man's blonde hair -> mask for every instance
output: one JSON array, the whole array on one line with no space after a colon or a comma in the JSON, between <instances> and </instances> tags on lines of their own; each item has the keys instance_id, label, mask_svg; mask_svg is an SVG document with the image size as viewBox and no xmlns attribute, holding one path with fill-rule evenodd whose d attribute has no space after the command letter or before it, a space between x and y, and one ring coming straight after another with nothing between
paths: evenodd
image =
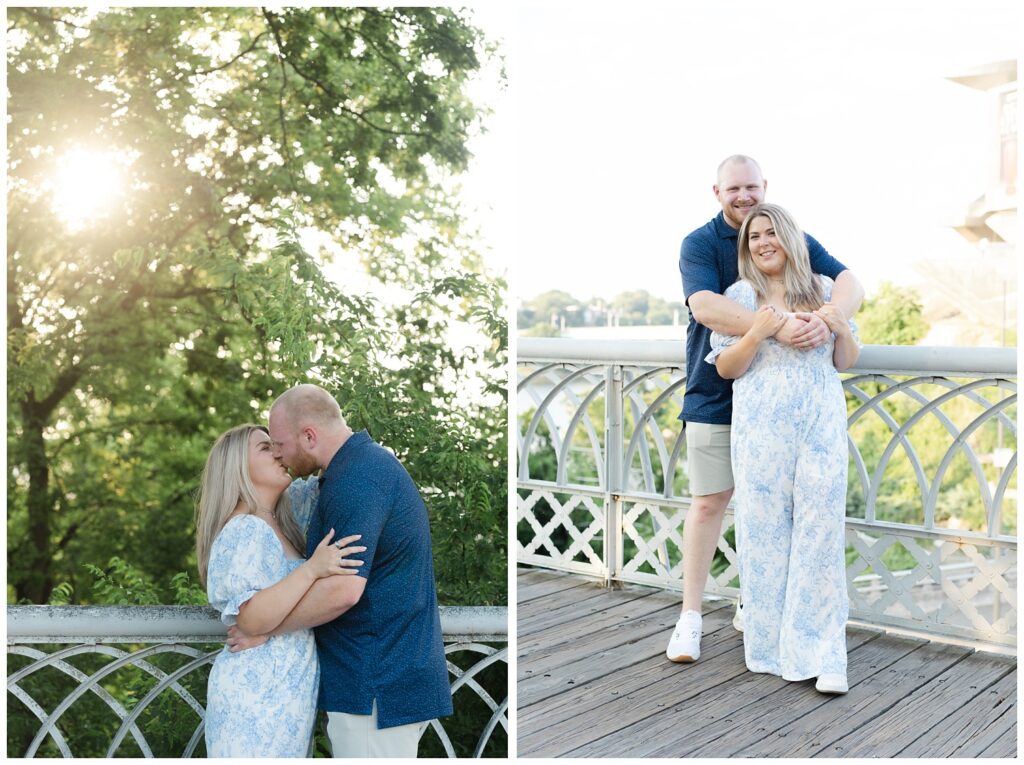
<instances>
[{"instance_id":1,"label":"man's blonde hair","mask_svg":"<svg viewBox=\"0 0 1024 765\"><path fill-rule=\"evenodd\" d=\"M328 391L314 384L300 384L286 391L274 401L270 411L278 410L283 413L290 429L294 433L309 425L331 430L346 427L346 421L336 400Z\"/></svg>"},{"instance_id":2,"label":"man's blonde hair","mask_svg":"<svg viewBox=\"0 0 1024 765\"><path fill-rule=\"evenodd\" d=\"M763 172L758 162L749 156L740 154L735 154L724 159L718 166L716 176L716 184L720 185L723 171L728 165L741 165L750 164L754 166L763 180Z\"/></svg>"}]
</instances>

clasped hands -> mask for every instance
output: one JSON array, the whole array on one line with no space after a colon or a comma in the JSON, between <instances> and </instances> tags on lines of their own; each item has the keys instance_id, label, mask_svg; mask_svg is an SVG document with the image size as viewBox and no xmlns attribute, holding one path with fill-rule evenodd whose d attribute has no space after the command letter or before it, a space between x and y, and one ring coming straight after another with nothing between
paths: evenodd
<instances>
[{"instance_id":1,"label":"clasped hands","mask_svg":"<svg viewBox=\"0 0 1024 765\"><path fill-rule=\"evenodd\" d=\"M802 350L809 350L823 345L829 341L832 333L841 334L848 325L842 310L836 304L826 303L814 312L797 312L791 316L779 311L773 306L763 306L756 313L752 331L761 339L773 336L780 342Z\"/></svg>"}]
</instances>

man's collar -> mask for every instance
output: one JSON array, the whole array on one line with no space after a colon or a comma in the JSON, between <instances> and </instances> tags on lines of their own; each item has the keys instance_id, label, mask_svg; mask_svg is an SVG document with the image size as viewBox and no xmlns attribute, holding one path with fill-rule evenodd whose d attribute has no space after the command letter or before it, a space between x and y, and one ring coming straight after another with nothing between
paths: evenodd
<instances>
[{"instance_id":1,"label":"man's collar","mask_svg":"<svg viewBox=\"0 0 1024 765\"><path fill-rule=\"evenodd\" d=\"M714 220L717 235L720 239L737 238L738 236L738 231L730 226L725 220L724 215L724 211L720 211Z\"/></svg>"},{"instance_id":2,"label":"man's collar","mask_svg":"<svg viewBox=\"0 0 1024 765\"><path fill-rule=\"evenodd\" d=\"M322 486L327 475L333 469L339 469L349 454L359 445L367 442L371 440L366 429L352 433L335 453L326 467L321 473L319 480L319 485Z\"/></svg>"}]
</instances>

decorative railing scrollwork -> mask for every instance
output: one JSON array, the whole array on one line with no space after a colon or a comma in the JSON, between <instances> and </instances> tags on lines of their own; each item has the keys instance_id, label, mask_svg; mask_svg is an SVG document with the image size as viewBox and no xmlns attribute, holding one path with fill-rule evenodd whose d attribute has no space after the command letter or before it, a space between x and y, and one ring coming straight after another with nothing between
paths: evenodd
<instances>
[{"instance_id":1,"label":"decorative railing scrollwork","mask_svg":"<svg viewBox=\"0 0 1024 765\"><path fill-rule=\"evenodd\" d=\"M942 348L867 346L843 383L847 394L850 468L847 514L847 571L853 620L965 641L1006 651L1016 646L1016 349ZM679 341L592 341L522 338L518 342L518 467L517 558L521 562L603 577L607 582L624 581L681 589L682 529L690 503L682 426L677 420L685 387L685 346ZM712 595L736 597L738 585L730 506L718 556L705 590Z\"/></svg>"},{"instance_id":2,"label":"decorative railing scrollwork","mask_svg":"<svg viewBox=\"0 0 1024 765\"><path fill-rule=\"evenodd\" d=\"M95 735L110 734L103 757L112 757L137 752L145 757L163 756L194 757L204 733L206 670L223 647L225 630L215 610L203 607L155 606L8 606L8 747L12 739L11 697L24 706L38 725L27 748L9 756L38 757L45 742L50 742L55 754L65 757L76 756L70 741L75 724L74 711L83 699L92 698L107 710L108 724ZM491 712L477 740L472 756L480 757L499 726L508 735L508 698L494 698L481 681L481 674L491 667L503 665L507 674L507 608L498 607L449 607L440 609L456 716L465 699L484 704ZM180 725L178 738L188 740L179 751L154 753L144 720L152 726ZM449 758L457 755L443 720L433 720L431 727ZM109 684L123 672L148 676L152 681L140 682L134 677L114 691ZM44 701L38 700L26 686L45 675L47 681L34 683L33 688L49 695ZM172 666L158 667L157 658L171 659ZM34 646L41 644L59 647L48 652ZM68 689L61 688L61 676Z\"/></svg>"}]
</instances>

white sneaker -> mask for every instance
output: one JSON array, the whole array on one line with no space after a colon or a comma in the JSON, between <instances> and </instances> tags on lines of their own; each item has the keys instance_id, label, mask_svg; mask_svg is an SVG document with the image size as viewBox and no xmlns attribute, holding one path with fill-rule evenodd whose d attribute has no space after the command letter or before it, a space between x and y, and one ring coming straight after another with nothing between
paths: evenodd
<instances>
[{"instance_id":1,"label":"white sneaker","mask_svg":"<svg viewBox=\"0 0 1024 765\"><path fill-rule=\"evenodd\" d=\"M740 632L744 632L744 623L743 606L742 602L738 601L735 614L732 622L734 629Z\"/></svg>"},{"instance_id":2,"label":"white sneaker","mask_svg":"<svg viewBox=\"0 0 1024 765\"><path fill-rule=\"evenodd\" d=\"M816 683L816 690L825 694L844 694L848 692L848 685L846 675L838 673L827 673L819 676Z\"/></svg>"},{"instance_id":3,"label":"white sneaker","mask_svg":"<svg viewBox=\"0 0 1024 765\"><path fill-rule=\"evenodd\" d=\"M690 610L682 614L677 622L675 629L666 651L667 658L674 662L693 662L700 658L700 643L702 632L702 615L696 611Z\"/></svg>"}]
</instances>

